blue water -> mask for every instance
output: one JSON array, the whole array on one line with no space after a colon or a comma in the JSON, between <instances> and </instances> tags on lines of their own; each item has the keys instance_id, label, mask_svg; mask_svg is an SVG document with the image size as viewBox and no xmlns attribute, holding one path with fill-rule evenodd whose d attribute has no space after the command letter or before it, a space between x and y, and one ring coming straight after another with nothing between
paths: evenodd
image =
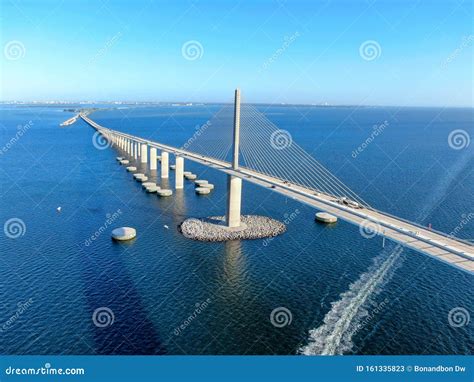
<instances>
[{"instance_id":1,"label":"blue water","mask_svg":"<svg viewBox=\"0 0 474 382\"><path fill-rule=\"evenodd\" d=\"M0 156L1 224L14 217L24 222L23 235L16 238L0 235L0 321L2 354L297 354L314 342L314 332L324 345L344 354L473 354L474 342L473 323L453 328L448 319L450 310L463 307L473 317L473 276L421 254L406 249L394 258L382 247L381 238L363 239L357 227L341 222L330 228L314 223L313 209L244 181L243 212L288 220L286 233L269 241L202 243L182 238L176 227L186 217L224 214L226 176L213 170L186 161L186 168L217 185L210 197L196 197L191 183L168 199L144 193L140 185L115 161L116 149L97 150L92 143L93 130L82 121L63 129L58 124L72 115L54 107L22 107L5 105L0 108L1 140L3 148L28 122L32 126ZM260 109L280 128L288 130L297 142L374 207L448 233L458 227L464 217L474 212L474 143L459 151L449 147L448 136L453 129L463 129L473 136L473 109L328 108L260 105ZM199 126L211 118L221 105L185 107L134 107L96 112L91 117L104 126L181 147ZM117 226L134 226L138 232L137 240L125 245L111 242L110 230ZM281 328L271 325L270 312L282 306L291 312L291 323ZM385 120L389 126L355 159L351 153ZM96 310L106 307L113 313L113 325L97 326L92 318ZM474 239L474 218L455 231L458 238ZM351 328L342 325L350 316ZM322 352L316 345L310 354ZM358 331L350 329L360 323Z\"/></svg>"}]
</instances>

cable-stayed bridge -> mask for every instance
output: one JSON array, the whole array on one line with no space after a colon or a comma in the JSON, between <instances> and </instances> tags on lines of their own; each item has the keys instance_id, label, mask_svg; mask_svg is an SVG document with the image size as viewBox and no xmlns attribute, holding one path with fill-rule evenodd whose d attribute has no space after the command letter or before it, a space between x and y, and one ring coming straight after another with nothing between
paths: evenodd
<instances>
[{"instance_id":1,"label":"cable-stayed bridge","mask_svg":"<svg viewBox=\"0 0 474 382\"><path fill-rule=\"evenodd\" d=\"M239 227L240 221L242 179L269 189L328 213L360 227L361 232L368 237L379 235L392 240L404 246L433 257L472 274L474 270L474 246L468 242L388 214L373 208L309 154L293 141L288 132L279 129L252 105L240 104L240 93L237 89L234 104L225 106L209 121L204 125L180 148L109 129L98 124L84 114L80 115L83 120L130 158L149 165L151 170L157 169L157 152L161 151L161 178L168 178L169 158L170 154L175 156L175 185L177 189L183 188L184 161L189 160L214 168L228 174L227 225L231 228Z\"/></svg>"}]
</instances>

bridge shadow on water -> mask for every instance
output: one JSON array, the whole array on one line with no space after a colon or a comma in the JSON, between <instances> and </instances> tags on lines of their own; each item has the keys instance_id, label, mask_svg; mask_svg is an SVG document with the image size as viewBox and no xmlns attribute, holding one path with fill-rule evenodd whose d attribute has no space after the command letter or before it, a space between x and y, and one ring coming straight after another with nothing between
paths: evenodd
<instances>
[{"instance_id":1,"label":"bridge shadow on water","mask_svg":"<svg viewBox=\"0 0 474 382\"><path fill-rule=\"evenodd\" d=\"M133 281L126 271L127 267L121 259L122 254L134 243L129 244L113 243L110 251L102 251L92 250L84 258L82 265L82 273L84 281L84 292L91 318L90 325L94 342L94 347L93 351L97 354L112 355L161 355L167 353L153 324L148 318L141 302L141 297L137 291ZM106 273L101 269L108 269Z\"/></svg>"}]
</instances>

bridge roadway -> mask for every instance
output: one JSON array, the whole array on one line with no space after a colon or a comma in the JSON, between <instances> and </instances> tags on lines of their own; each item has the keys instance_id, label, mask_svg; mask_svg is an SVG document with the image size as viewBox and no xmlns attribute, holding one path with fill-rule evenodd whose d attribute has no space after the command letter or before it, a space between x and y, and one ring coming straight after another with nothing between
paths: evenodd
<instances>
[{"instance_id":1,"label":"bridge roadway","mask_svg":"<svg viewBox=\"0 0 474 382\"><path fill-rule=\"evenodd\" d=\"M474 246L470 243L427 228L422 226L371 208L355 209L338 203L336 197L297 185L244 167L234 170L230 163L184 150L103 127L81 113L81 119L100 132L106 132L177 155L184 158L238 177L284 195L313 207L318 210L330 213L345 221L360 226L367 226L368 222L373 226L377 227L377 235L384 236L404 246L442 261L469 273L474 274Z\"/></svg>"}]
</instances>

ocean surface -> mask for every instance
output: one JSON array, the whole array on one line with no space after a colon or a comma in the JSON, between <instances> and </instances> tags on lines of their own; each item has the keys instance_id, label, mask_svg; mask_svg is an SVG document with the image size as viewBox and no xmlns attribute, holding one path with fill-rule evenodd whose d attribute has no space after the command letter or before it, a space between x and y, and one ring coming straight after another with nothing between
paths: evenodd
<instances>
[{"instance_id":1,"label":"ocean surface","mask_svg":"<svg viewBox=\"0 0 474 382\"><path fill-rule=\"evenodd\" d=\"M94 130L82 121L60 129L59 124L74 114L57 107L1 105L0 110L0 193L1 197L0 220L4 230L0 236L0 354L468 354L474 354L473 276L412 250L396 251L389 241L383 249L381 237L364 238L357 227L341 221L331 228L314 222L314 209L244 181L243 190L243 213L267 215L286 223L287 233L269 240L200 243L183 237L176 228L186 218L224 214L226 202L226 175L187 161L185 167L216 185L214 192L208 197L198 197L188 181L183 191L162 199L142 191L141 185L114 160L119 152L114 148L98 149L93 143ZM449 144L451 131L461 130L473 137L473 109L316 107L257 105L278 128L289 131L294 140L373 207L470 241L474 238L474 141L460 149ZM93 113L90 117L104 126L180 147L223 105L177 106L125 106L118 108L98 104L106 109ZM120 226L135 226L139 235L134 241L122 244L111 241L110 230ZM374 137L374 126L385 124L383 130ZM168 184L175 184L172 171Z\"/></svg>"}]
</instances>

